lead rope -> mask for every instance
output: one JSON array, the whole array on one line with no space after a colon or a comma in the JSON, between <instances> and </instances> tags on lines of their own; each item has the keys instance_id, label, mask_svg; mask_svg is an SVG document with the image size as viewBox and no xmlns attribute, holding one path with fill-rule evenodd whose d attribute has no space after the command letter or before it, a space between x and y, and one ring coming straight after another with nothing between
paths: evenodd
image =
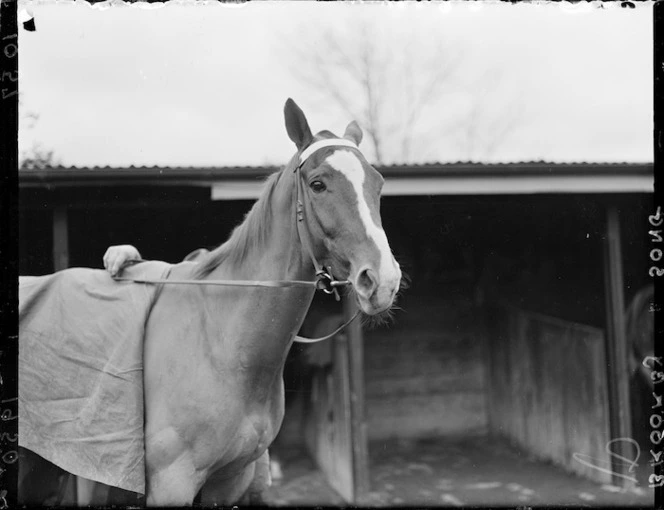
<instances>
[{"instance_id":1,"label":"lead rope","mask_svg":"<svg viewBox=\"0 0 664 510\"><path fill-rule=\"evenodd\" d=\"M359 309L349 320L344 323L331 333L325 336L316 338L307 338L299 336L295 336L293 341L299 343L304 343L308 344L321 342L332 338L348 326L352 322L357 318L360 313Z\"/></svg>"}]
</instances>

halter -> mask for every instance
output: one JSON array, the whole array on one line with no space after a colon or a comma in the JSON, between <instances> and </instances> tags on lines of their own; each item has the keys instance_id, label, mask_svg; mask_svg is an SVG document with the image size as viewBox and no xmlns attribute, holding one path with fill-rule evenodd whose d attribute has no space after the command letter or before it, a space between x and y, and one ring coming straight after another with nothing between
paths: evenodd
<instances>
[{"instance_id":1,"label":"halter","mask_svg":"<svg viewBox=\"0 0 664 510\"><path fill-rule=\"evenodd\" d=\"M331 274L331 268L326 268L319 263L313 252L309 233L303 226L304 214L303 200L304 194L301 168L312 155L319 150L328 147L348 147L358 149L357 145L346 139L325 139L313 143L300 153L299 162L294 171L296 175L296 224L298 235L314 266L316 272L315 281L281 280L264 281L242 280L188 280L148 279L112 277L117 281L129 281L137 283L152 284L216 285L221 286L264 287L313 287L328 294L334 294L337 301L341 300L336 287L350 285L350 281L346 280L340 281L334 279ZM352 322L360 314L359 309L352 317L333 332L323 337L312 339L296 336L293 341L301 343L314 343L330 339ZM142 259L127 261L126 265L146 262Z\"/></svg>"}]
</instances>

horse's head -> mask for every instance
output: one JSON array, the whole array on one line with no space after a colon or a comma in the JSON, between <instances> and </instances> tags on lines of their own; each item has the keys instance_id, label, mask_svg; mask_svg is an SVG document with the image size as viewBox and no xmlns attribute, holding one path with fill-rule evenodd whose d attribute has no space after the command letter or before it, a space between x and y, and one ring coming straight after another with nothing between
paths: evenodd
<instances>
[{"instance_id":1,"label":"horse's head","mask_svg":"<svg viewBox=\"0 0 664 510\"><path fill-rule=\"evenodd\" d=\"M288 135L297 146L302 186L305 225L310 235L315 253L325 265L331 266L337 278L349 278L354 288L362 311L369 315L375 315L389 309L393 304L401 279L401 269L393 256L381 223L380 210L380 196L384 180L378 171L368 163L357 147L362 139L362 132L355 121L349 124L342 139L327 131L320 132L314 138L302 111L290 98L285 104L285 118Z\"/></svg>"}]
</instances>

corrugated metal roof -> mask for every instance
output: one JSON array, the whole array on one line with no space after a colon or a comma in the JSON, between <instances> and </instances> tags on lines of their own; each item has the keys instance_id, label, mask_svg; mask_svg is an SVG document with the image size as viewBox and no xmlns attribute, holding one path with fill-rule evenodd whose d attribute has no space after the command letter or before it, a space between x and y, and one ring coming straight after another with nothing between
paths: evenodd
<instances>
[{"instance_id":1,"label":"corrugated metal roof","mask_svg":"<svg viewBox=\"0 0 664 510\"><path fill-rule=\"evenodd\" d=\"M25 169L19 171L19 186L50 185L81 185L101 182L119 184L183 184L200 185L229 180L261 179L281 168L276 166L171 167L151 166L134 166L122 167L100 166L56 166L40 169ZM584 162L560 163L540 161L496 163L460 162L385 165L376 167L388 178L439 177L477 177L526 176L530 177L578 175L586 177L594 175L606 175L646 176L653 175L653 163L617 162Z\"/></svg>"}]
</instances>

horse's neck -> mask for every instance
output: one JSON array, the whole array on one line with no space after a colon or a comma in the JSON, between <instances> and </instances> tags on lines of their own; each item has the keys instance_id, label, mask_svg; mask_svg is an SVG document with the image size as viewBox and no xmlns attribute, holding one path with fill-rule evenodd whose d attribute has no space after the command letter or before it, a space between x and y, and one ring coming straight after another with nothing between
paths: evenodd
<instances>
[{"instance_id":1,"label":"horse's neck","mask_svg":"<svg viewBox=\"0 0 664 510\"><path fill-rule=\"evenodd\" d=\"M241 261L223 263L206 277L210 279L297 280L313 281L315 272L312 261L303 252L296 225L294 183L292 175L286 175L284 181L278 183L273 195L267 233L262 243L253 244L248 248ZM234 311L232 319L238 321L234 327L240 329L239 347L262 361L284 358L293 336L297 333L311 303L314 290L306 288L259 288L238 289L242 298L232 303Z\"/></svg>"},{"instance_id":2,"label":"horse's neck","mask_svg":"<svg viewBox=\"0 0 664 510\"><path fill-rule=\"evenodd\" d=\"M263 237L254 232L245 232L245 236L252 237L251 242L239 243L248 246L240 261L235 257L229 257L229 262L224 262L209 274L208 278L212 279L231 274L236 279L270 280L285 279L313 279L315 271L312 262L304 252L300 239L296 223L296 198L294 175L289 170L284 170L285 175L281 176L271 195L270 213L256 223L266 223L264 230L267 234ZM255 214L254 210L249 214Z\"/></svg>"}]
</instances>

